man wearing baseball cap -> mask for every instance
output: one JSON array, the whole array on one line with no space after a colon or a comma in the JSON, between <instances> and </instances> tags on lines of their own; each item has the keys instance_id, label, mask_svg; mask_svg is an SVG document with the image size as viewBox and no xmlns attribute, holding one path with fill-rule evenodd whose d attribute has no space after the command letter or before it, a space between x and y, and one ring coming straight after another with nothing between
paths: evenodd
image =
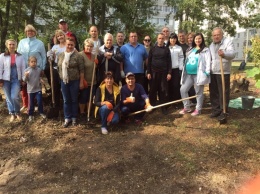
<instances>
[{"instance_id":1,"label":"man wearing baseball cap","mask_svg":"<svg viewBox=\"0 0 260 194\"><path fill-rule=\"evenodd\" d=\"M126 84L122 87L120 92L121 94L121 110L122 116L126 117L131 113L145 109L146 109L148 113L148 110L152 110L152 106L151 106L149 98L144 89L142 85L135 82L135 74L129 71L126 75ZM142 113L134 115L134 119L136 124L140 124L142 123L142 119L145 113L146 112L142 112ZM125 120L127 121L125 122L130 122L129 118Z\"/></svg>"},{"instance_id":2,"label":"man wearing baseball cap","mask_svg":"<svg viewBox=\"0 0 260 194\"><path fill-rule=\"evenodd\" d=\"M66 20L64 19L60 19L59 22L59 26L58 24L59 29L63 31L66 35L68 34L72 34L75 39L76 43L75 47L79 52L79 46L78 41L76 35L68 30L68 24Z\"/></svg>"}]
</instances>

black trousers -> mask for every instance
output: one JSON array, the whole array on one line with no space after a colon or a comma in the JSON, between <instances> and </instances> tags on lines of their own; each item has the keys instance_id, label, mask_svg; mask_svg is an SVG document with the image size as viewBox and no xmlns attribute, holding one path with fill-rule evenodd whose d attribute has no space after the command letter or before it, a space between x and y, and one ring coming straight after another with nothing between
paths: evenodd
<instances>
[{"instance_id":1,"label":"black trousers","mask_svg":"<svg viewBox=\"0 0 260 194\"><path fill-rule=\"evenodd\" d=\"M60 108L61 94L61 90L60 79L59 75L58 70L53 68L53 82L54 94L55 106L58 108ZM46 68L45 73L46 76L48 80L49 85L51 86L50 71L51 70Z\"/></svg>"},{"instance_id":2,"label":"black trousers","mask_svg":"<svg viewBox=\"0 0 260 194\"><path fill-rule=\"evenodd\" d=\"M167 72L152 72L152 78L150 82L150 86L149 97L151 105L154 106L156 105L157 98L157 94L159 96L159 100L160 104L168 102L169 97L168 92L168 85L167 76Z\"/></svg>"},{"instance_id":3,"label":"black trousers","mask_svg":"<svg viewBox=\"0 0 260 194\"><path fill-rule=\"evenodd\" d=\"M221 113L223 110L223 99L222 88L222 84L221 75L219 74L211 74L211 83L209 84L210 94L210 98L212 109L212 113ZM226 74L224 75L225 87L226 107L226 111L228 111L228 107L230 96L230 74Z\"/></svg>"},{"instance_id":4,"label":"black trousers","mask_svg":"<svg viewBox=\"0 0 260 194\"><path fill-rule=\"evenodd\" d=\"M181 99L180 90L181 85L180 84L180 80L181 76L180 78L179 68L174 68L176 69L172 69L171 78L171 80L169 80L169 101L172 101Z\"/></svg>"}]
</instances>

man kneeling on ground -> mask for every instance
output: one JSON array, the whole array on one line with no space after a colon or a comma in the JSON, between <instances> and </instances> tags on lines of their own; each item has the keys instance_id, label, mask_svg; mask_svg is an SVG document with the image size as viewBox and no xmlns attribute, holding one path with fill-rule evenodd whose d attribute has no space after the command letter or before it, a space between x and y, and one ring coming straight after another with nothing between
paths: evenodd
<instances>
[{"instance_id":1,"label":"man kneeling on ground","mask_svg":"<svg viewBox=\"0 0 260 194\"><path fill-rule=\"evenodd\" d=\"M126 74L126 83L121 89L121 112L122 116L127 116L131 113L142 110L146 108L147 111L152 110L152 105L151 107L150 101L147 94L146 94L144 89L142 85L135 83L135 75L131 72L130 72ZM134 115L135 123L140 124L142 123L142 119L145 113L146 112L144 112ZM127 121L125 122L130 122L129 118L125 120Z\"/></svg>"}]
</instances>

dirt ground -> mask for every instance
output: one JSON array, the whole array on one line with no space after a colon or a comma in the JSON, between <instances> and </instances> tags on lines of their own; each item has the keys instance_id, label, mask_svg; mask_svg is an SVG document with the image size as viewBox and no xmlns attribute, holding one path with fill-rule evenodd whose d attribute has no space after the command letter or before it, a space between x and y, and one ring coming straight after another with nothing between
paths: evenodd
<instances>
[{"instance_id":1,"label":"dirt ground","mask_svg":"<svg viewBox=\"0 0 260 194\"><path fill-rule=\"evenodd\" d=\"M120 194L216 194L236 194L244 183L257 175L260 170L260 108L251 110L231 109L226 124L221 126L216 119L209 118L210 108L208 95L206 95L205 106L201 116L193 117L189 114L182 116L178 115L181 105L170 106L168 115L163 115L159 109L145 115L145 121L142 125L120 123L116 126L110 126L108 135L101 135L100 130L100 125L98 121L91 119L95 124L93 125L84 120L76 127L62 128L63 117L53 120L42 120L38 115L33 123L26 122L27 115L23 113L23 121L10 123L8 112L3 101L1 102L0 115L0 194L13 193L25 194L36 193L62 193L75 194L80 193L99 194L103 193ZM232 99L246 94L260 97L259 90L255 89L252 82L250 86L250 91L231 94Z\"/></svg>"}]
</instances>

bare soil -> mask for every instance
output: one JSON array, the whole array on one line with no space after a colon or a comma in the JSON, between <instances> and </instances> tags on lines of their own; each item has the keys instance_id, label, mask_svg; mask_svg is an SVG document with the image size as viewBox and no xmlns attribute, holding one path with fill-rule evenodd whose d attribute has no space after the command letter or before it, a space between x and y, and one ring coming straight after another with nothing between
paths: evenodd
<instances>
[{"instance_id":1,"label":"bare soil","mask_svg":"<svg viewBox=\"0 0 260 194\"><path fill-rule=\"evenodd\" d=\"M145 116L145 122L139 125L133 123L127 124L121 123L116 126L110 126L108 135L101 135L99 120L92 120L95 124L89 124L85 119L76 127L62 128L63 117L53 120L42 120L38 115L33 123L26 122L27 115L23 113L23 121L10 123L8 112L3 101L1 102L0 117L0 194L13 193L25 194L36 193L84 193L97 194L101 193L122 194L218 194L236 194L245 182L255 176L260 170L260 108L251 110L231 109L226 124L221 126L216 119L209 118L210 110L208 95L206 95L205 106L201 115L193 118L189 113L181 117L178 113L181 108L181 104L170 106L168 115L163 115L159 109ZM246 94L260 97L259 90L254 89L253 81L250 86L250 91L231 94L232 99Z\"/></svg>"}]
</instances>

